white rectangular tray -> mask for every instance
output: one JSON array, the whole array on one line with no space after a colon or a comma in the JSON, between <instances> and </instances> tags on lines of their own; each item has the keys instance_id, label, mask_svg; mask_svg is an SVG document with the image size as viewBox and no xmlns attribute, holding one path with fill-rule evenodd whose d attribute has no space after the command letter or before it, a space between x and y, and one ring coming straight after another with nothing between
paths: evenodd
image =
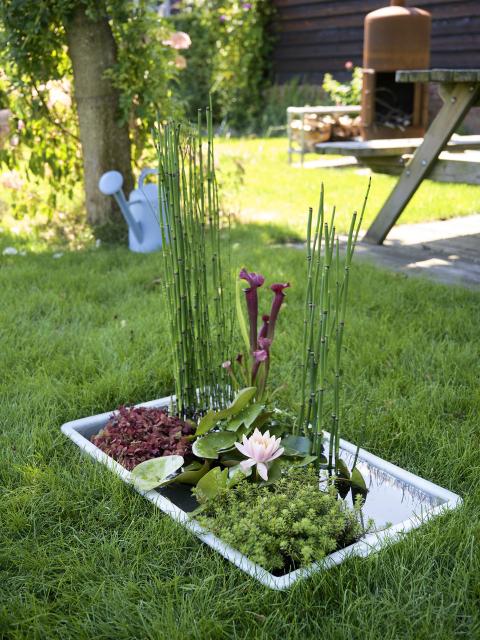
<instances>
[{"instance_id":1,"label":"white rectangular tray","mask_svg":"<svg viewBox=\"0 0 480 640\"><path fill-rule=\"evenodd\" d=\"M360 448L357 465L368 464L384 476L387 482L394 483L398 481L430 499L432 503L422 506L419 513L414 513L406 519L382 530L366 535L352 545L331 554L321 561L310 566L296 570L281 576L275 576L250 560L245 556L202 527L184 511L156 490L146 491L135 489L165 513L192 532L201 540L235 565L267 587L276 590L285 590L297 581L319 571L327 569L344 561L347 557L358 556L366 556L399 539L407 532L418 527L428 519L458 506L462 501L459 496L365 451ZM94 459L106 465L123 480L130 484L130 472L93 444L89 439L103 427L114 412L109 412L65 423L61 428L62 432ZM137 405L145 407L168 407L170 403L170 396ZM344 440L340 440L341 449L347 454L354 455L357 447ZM329 441L329 434L325 434L325 440Z\"/></svg>"}]
</instances>

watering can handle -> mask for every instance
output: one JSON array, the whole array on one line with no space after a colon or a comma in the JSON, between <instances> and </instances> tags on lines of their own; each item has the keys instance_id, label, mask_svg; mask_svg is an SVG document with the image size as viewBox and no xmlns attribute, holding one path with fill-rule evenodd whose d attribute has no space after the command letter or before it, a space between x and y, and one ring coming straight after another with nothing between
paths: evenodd
<instances>
[{"instance_id":1,"label":"watering can handle","mask_svg":"<svg viewBox=\"0 0 480 640\"><path fill-rule=\"evenodd\" d=\"M158 175L158 173L157 169L149 168L145 168L140 173L138 185L140 190L143 190L143 185L145 178L149 175Z\"/></svg>"}]
</instances>

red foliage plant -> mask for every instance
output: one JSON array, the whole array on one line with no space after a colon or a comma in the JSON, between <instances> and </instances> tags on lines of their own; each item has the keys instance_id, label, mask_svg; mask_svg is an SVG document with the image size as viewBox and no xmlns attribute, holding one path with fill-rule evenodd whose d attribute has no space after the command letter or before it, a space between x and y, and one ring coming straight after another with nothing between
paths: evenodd
<instances>
[{"instance_id":1,"label":"red foliage plant","mask_svg":"<svg viewBox=\"0 0 480 640\"><path fill-rule=\"evenodd\" d=\"M164 409L140 407L123 407L119 408L118 414L112 415L104 428L96 435L91 438L92 443L125 467L130 470L143 461L161 456L176 455L186 456L191 453L191 442L185 437L194 433L194 425L174 416L169 416Z\"/></svg>"}]
</instances>

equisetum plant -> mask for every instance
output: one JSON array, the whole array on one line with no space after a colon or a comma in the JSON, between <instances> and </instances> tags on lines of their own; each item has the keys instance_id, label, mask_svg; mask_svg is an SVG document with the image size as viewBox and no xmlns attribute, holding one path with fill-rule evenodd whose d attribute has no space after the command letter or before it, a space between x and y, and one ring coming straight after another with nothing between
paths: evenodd
<instances>
[{"instance_id":1,"label":"equisetum plant","mask_svg":"<svg viewBox=\"0 0 480 640\"><path fill-rule=\"evenodd\" d=\"M159 200L162 204L165 217L160 216L164 270L164 290L174 362L176 409L177 415L190 416L201 414L208 408L222 408L231 398L226 372L218 365L226 359L232 338L233 322L231 301L226 300L226 293L221 246L221 231L217 185L215 175L211 109L206 109L207 139L202 136L202 115L199 110L197 129L179 123L169 123L157 129L155 138L158 160L159 184Z\"/></svg>"},{"instance_id":2,"label":"equisetum plant","mask_svg":"<svg viewBox=\"0 0 480 640\"><path fill-rule=\"evenodd\" d=\"M307 230L307 291L304 310L304 325L302 351L301 386L301 406L295 434L301 433L312 439L312 450L315 455L320 456L322 444L322 431L328 424L331 435L328 463L329 468L339 470L341 463L339 452L341 412L341 357L346 315L350 268L370 188L369 184L360 215L355 212L352 217L346 243L344 261L340 262L340 243L335 227L335 208L328 222L325 218L323 185L321 192L318 212L315 218L312 209L309 210ZM327 395L327 388L333 392Z\"/></svg>"}]
</instances>

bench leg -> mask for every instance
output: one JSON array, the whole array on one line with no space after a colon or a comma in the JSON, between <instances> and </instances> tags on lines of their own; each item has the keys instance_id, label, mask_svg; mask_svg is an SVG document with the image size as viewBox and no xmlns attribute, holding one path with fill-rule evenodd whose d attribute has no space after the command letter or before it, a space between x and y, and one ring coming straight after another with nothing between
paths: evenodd
<instances>
[{"instance_id":1,"label":"bench leg","mask_svg":"<svg viewBox=\"0 0 480 640\"><path fill-rule=\"evenodd\" d=\"M396 185L364 237L365 242L382 244L384 240L423 180L428 174L439 155L455 130L463 120L472 105L476 103L480 94L480 86L466 83L460 83L448 87L443 87L442 96L444 103L440 111L426 133L425 138L404 170Z\"/></svg>"}]
</instances>

